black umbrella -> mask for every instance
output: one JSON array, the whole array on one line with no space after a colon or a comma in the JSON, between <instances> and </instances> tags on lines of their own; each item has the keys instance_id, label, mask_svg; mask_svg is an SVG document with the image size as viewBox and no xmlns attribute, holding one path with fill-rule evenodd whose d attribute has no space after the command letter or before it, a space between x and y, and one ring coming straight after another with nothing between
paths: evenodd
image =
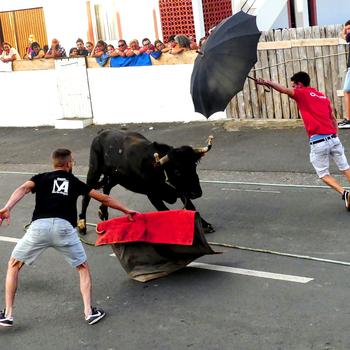
<instances>
[{"instance_id":1,"label":"black umbrella","mask_svg":"<svg viewBox=\"0 0 350 350\"><path fill-rule=\"evenodd\" d=\"M256 23L256 17L242 11L224 20L213 30L204 44L195 61L191 79L191 93L196 112L199 112L208 118L214 113L225 109L230 100L242 89L246 78L249 72L257 60L257 46L261 33L258 29Z\"/></svg>"}]
</instances>

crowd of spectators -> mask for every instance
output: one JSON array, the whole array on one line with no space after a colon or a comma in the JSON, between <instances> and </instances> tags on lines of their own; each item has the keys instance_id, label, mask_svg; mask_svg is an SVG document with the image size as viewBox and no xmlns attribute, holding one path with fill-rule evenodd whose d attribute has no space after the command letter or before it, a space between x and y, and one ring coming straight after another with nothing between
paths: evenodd
<instances>
[{"instance_id":1,"label":"crowd of spectators","mask_svg":"<svg viewBox=\"0 0 350 350\"><path fill-rule=\"evenodd\" d=\"M68 55L64 47L61 46L57 38L52 39L50 48L46 45L42 47L35 39L35 37L32 33L29 37L29 45L26 49L23 59L30 60L48 58L55 58L78 57L83 56L96 58L96 60L101 66L105 65L109 58L113 58L115 62L114 66L135 65L140 61L144 65L148 58L150 63L150 56L157 59L164 53L176 55L189 50L200 50L206 38L201 38L198 46L193 38L185 35L173 35L169 37L166 44L158 39L152 44L150 38L144 38L141 42L141 46L137 39L130 40L128 44L124 39L119 39L117 48L101 40L97 41L96 45L89 41L85 43L81 38L77 39L74 47L70 48ZM18 51L7 42L3 42L0 46L0 59L3 63L21 59Z\"/></svg>"}]
</instances>

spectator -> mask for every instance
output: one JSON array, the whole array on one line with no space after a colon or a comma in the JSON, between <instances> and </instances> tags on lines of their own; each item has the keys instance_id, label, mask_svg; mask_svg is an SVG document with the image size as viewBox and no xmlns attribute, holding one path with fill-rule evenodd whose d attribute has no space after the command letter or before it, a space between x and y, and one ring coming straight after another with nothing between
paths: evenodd
<instances>
[{"instance_id":1,"label":"spectator","mask_svg":"<svg viewBox=\"0 0 350 350\"><path fill-rule=\"evenodd\" d=\"M165 53L169 51L170 49L170 47L165 46L165 45L161 40L157 40L154 42L155 50L155 51L159 51L163 53Z\"/></svg>"},{"instance_id":2,"label":"spectator","mask_svg":"<svg viewBox=\"0 0 350 350\"><path fill-rule=\"evenodd\" d=\"M207 37L202 37L199 41L199 49L201 49L203 45L206 41Z\"/></svg>"},{"instance_id":3,"label":"spectator","mask_svg":"<svg viewBox=\"0 0 350 350\"><path fill-rule=\"evenodd\" d=\"M110 57L111 55L115 50L114 46L110 44L108 45L107 46L107 53Z\"/></svg>"},{"instance_id":4,"label":"spectator","mask_svg":"<svg viewBox=\"0 0 350 350\"><path fill-rule=\"evenodd\" d=\"M9 62L17 60L20 60L21 58L17 50L11 46L8 42L3 42L2 46L3 48L3 50L0 56L0 60L3 62Z\"/></svg>"},{"instance_id":5,"label":"spectator","mask_svg":"<svg viewBox=\"0 0 350 350\"><path fill-rule=\"evenodd\" d=\"M86 49L88 53L88 56L91 56L93 52L94 48L94 44L92 42L88 41L87 43L86 41Z\"/></svg>"},{"instance_id":6,"label":"spectator","mask_svg":"<svg viewBox=\"0 0 350 350\"><path fill-rule=\"evenodd\" d=\"M97 58L97 57L101 57L104 53L105 55L107 51L107 44L103 40L99 40L96 44L96 45L91 56Z\"/></svg>"},{"instance_id":7,"label":"spectator","mask_svg":"<svg viewBox=\"0 0 350 350\"><path fill-rule=\"evenodd\" d=\"M70 49L69 53L69 57L76 57L80 56L79 53L79 51L77 47L74 47Z\"/></svg>"},{"instance_id":8,"label":"spectator","mask_svg":"<svg viewBox=\"0 0 350 350\"><path fill-rule=\"evenodd\" d=\"M31 45L31 51L30 55L28 52L24 57L24 59L40 59L45 57L45 53L43 49L41 49L39 43L37 42L33 42ZM28 51L29 53L29 50Z\"/></svg>"},{"instance_id":9,"label":"spectator","mask_svg":"<svg viewBox=\"0 0 350 350\"><path fill-rule=\"evenodd\" d=\"M198 50L199 47L198 46L195 40L192 36L189 37L190 43L190 49L193 50Z\"/></svg>"},{"instance_id":10,"label":"spectator","mask_svg":"<svg viewBox=\"0 0 350 350\"><path fill-rule=\"evenodd\" d=\"M0 41L0 56L2 54L3 50L2 44Z\"/></svg>"},{"instance_id":11,"label":"spectator","mask_svg":"<svg viewBox=\"0 0 350 350\"><path fill-rule=\"evenodd\" d=\"M176 43L175 40L175 36L177 35L172 35L170 36L169 37L167 42L167 46L171 49Z\"/></svg>"},{"instance_id":12,"label":"spectator","mask_svg":"<svg viewBox=\"0 0 350 350\"><path fill-rule=\"evenodd\" d=\"M47 53L46 52L45 58L61 58L66 57L66 53L65 49L61 46L58 40L59 39L54 38L52 41L51 46Z\"/></svg>"},{"instance_id":13,"label":"spectator","mask_svg":"<svg viewBox=\"0 0 350 350\"><path fill-rule=\"evenodd\" d=\"M118 42L118 48L119 49L115 50L116 56L126 57L126 51L127 53L128 47L126 41L122 39L121 38Z\"/></svg>"},{"instance_id":14,"label":"spectator","mask_svg":"<svg viewBox=\"0 0 350 350\"><path fill-rule=\"evenodd\" d=\"M137 39L132 39L129 44L129 48L126 51L126 55L127 57L131 57L135 55L140 55L141 52L140 49L139 43Z\"/></svg>"},{"instance_id":15,"label":"spectator","mask_svg":"<svg viewBox=\"0 0 350 350\"><path fill-rule=\"evenodd\" d=\"M107 62L109 57L107 53L107 43L102 40L100 40L97 42L92 55L91 56L91 57L95 57L97 62L100 66L104 66Z\"/></svg>"},{"instance_id":16,"label":"spectator","mask_svg":"<svg viewBox=\"0 0 350 350\"><path fill-rule=\"evenodd\" d=\"M76 42L76 47L78 51L78 56L87 56L89 55L89 51L85 48L83 40L80 38L78 38Z\"/></svg>"},{"instance_id":17,"label":"spectator","mask_svg":"<svg viewBox=\"0 0 350 350\"><path fill-rule=\"evenodd\" d=\"M190 42L189 38L185 35L177 35L175 38L175 43L169 53L174 54L179 54L183 52L191 50L190 49Z\"/></svg>"},{"instance_id":18,"label":"spectator","mask_svg":"<svg viewBox=\"0 0 350 350\"><path fill-rule=\"evenodd\" d=\"M345 117L343 121L339 122L338 126L340 129L345 128L350 128L350 54L348 54L347 67L347 72L345 77L343 89L344 93L345 111ZM348 20L345 24L343 30L342 35L348 44L350 44L350 20Z\"/></svg>"},{"instance_id":19,"label":"spectator","mask_svg":"<svg viewBox=\"0 0 350 350\"><path fill-rule=\"evenodd\" d=\"M155 51L155 49L154 44L153 46L148 38L145 38L142 40L142 44L143 46L140 51L141 53L143 52L145 53L150 54Z\"/></svg>"},{"instance_id":20,"label":"spectator","mask_svg":"<svg viewBox=\"0 0 350 350\"><path fill-rule=\"evenodd\" d=\"M49 49L48 45L44 45L43 48L44 53L46 54L47 53Z\"/></svg>"}]
</instances>

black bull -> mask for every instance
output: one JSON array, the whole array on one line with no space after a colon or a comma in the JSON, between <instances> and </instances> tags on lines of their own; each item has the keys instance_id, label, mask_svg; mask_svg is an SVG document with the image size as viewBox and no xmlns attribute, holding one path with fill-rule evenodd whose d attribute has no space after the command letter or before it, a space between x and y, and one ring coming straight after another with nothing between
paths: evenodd
<instances>
[{"instance_id":1,"label":"black bull","mask_svg":"<svg viewBox=\"0 0 350 350\"><path fill-rule=\"evenodd\" d=\"M159 211L168 210L163 201L173 205L179 197L183 203L185 208L189 210L196 210L191 200L202 196L202 192L196 170L197 164L201 158L211 147L212 136L209 138L207 147L195 149L189 146L184 146L177 148L155 142L151 142L139 133L113 130L101 131L94 139L90 149L89 169L87 176L87 184L96 189L102 187L103 193L108 194L115 185L119 184L131 191L147 195L154 207ZM79 218L78 227L81 233L86 233L86 212L90 200L90 196L84 196L82 202L82 208ZM108 211L106 206L100 205L99 216L101 220L108 220ZM204 232L214 232L212 225L201 218Z\"/></svg>"}]
</instances>

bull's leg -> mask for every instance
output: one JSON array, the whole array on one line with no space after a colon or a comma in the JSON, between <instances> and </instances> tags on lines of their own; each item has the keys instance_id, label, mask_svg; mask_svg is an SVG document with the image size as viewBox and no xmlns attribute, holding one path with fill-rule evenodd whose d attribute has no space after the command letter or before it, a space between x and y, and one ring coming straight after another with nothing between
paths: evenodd
<instances>
[{"instance_id":1,"label":"bull's leg","mask_svg":"<svg viewBox=\"0 0 350 350\"><path fill-rule=\"evenodd\" d=\"M164 203L161 199L154 197L150 195L147 195L148 198L154 207L159 211L165 211L170 209L164 204Z\"/></svg>"},{"instance_id":2,"label":"bull's leg","mask_svg":"<svg viewBox=\"0 0 350 350\"><path fill-rule=\"evenodd\" d=\"M82 205L81 212L79 215L78 226L77 224L78 228L80 234L86 234L86 214L89 203L91 198L88 195L84 195L82 199ZM88 174L87 175L87 179L86 183L93 188L96 189L97 187L98 182L101 175L101 172L94 168L89 168Z\"/></svg>"},{"instance_id":3,"label":"bull's leg","mask_svg":"<svg viewBox=\"0 0 350 350\"><path fill-rule=\"evenodd\" d=\"M210 233L215 232L215 230L212 225L205 220L200 216L201 220L202 228L203 226L204 233ZM184 197L182 197L180 198L184 205L184 208L188 210L196 210L195 206L194 205L191 200Z\"/></svg>"},{"instance_id":4,"label":"bull's leg","mask_svg":"<svg viewBox=\"0 0 350 350\"><path fill-rule=\"evenodd\" d=\"M109 195L113 187L118 184L118 182L116 178L108 177L108 181L103 185L103 193L107 195ZM100 219L103 221L108 219L109 218L108 209L109 208L102 204L101 204L99 208L98 214Z\"/></svg>"}]
</instances>

